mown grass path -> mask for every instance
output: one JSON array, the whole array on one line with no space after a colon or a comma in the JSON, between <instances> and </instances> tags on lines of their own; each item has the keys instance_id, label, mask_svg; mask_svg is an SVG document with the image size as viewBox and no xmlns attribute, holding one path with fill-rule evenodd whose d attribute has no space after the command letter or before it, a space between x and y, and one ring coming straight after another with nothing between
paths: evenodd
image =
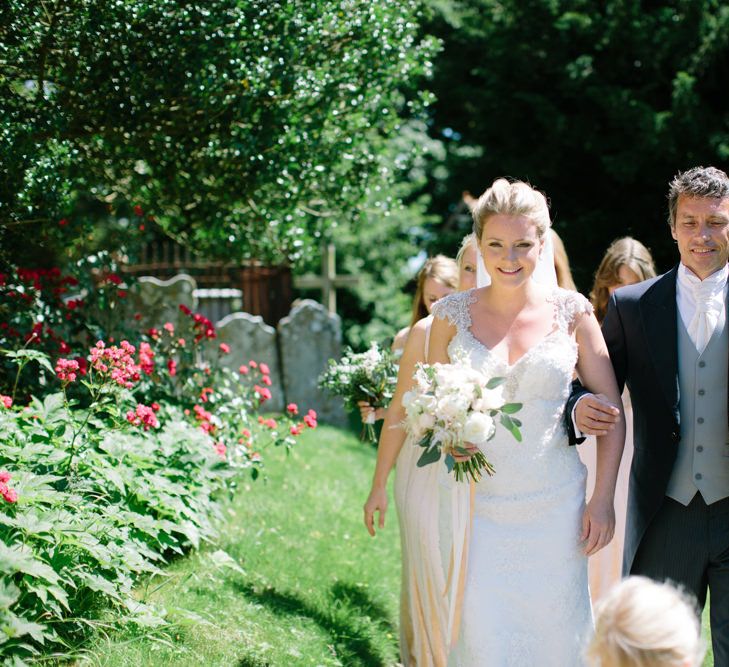
<instances>
[{"instance_id":1,"label":"mown grass path","mask_svg":"<svg viewBox=\"0 0 729 667\"><path fill-rule=\"evenodd\" d=\"M168 610L172 626L147 633L132 631L105 636L100 633L80 664L119 666L142 665L236 665L242 667L297 665L392 665L397 663L397 609L399 593L399 541L396 514L391 512L385 532L373 540L362 525L362 508L371 480L375 451L349 432L326 426L306 433L288 459L283 451L269 451L267 459L268 481L246 482L229 506L219 543L172 564L167 581L154 578L139 594ZM218 550L226 552L234 562L228 562Z\"/></svg>"},{"instance_id":2,"label":"mown grass path","mask_svg":"<svg viewBox=\"0 0 729 667\"><path fill-rule=\"evenodd\" d=\"M145 632L137 629L106 635L101 631L78 664L128 667L137 665L270 667L307 665L390 666L397 663L397 612L399 592L399 542L396 516L391 506L385 531L372 540L362 525L362 506L368 490L376 452L347 431L326 427L307 432L289 458L281 451L270 452L267 459L267 481L247 482L226 508L226 520L218 543L180 560L167 569L167 579L154 578L140 591L140 596L169 610L170 626ZM710 655L704 667L714 665ZM705 635L708 619L704 614Z\"/></svg>"}]
</instances>

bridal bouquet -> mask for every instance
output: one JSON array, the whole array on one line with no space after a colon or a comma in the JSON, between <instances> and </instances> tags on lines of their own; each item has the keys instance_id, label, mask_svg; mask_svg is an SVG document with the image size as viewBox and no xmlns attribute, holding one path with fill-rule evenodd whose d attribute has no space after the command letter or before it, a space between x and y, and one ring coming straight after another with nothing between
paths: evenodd
<instances>
[{"instance_id":1,"label":"bridal bouquet","mask_svg":"<svg viewBox=\"0 0 729 667\"><path fill-rule=\"evenodd\" d=\"M502 392L503 378L488 378L471 367L461 364L437 364L431 365L419 364L414 377L417 386L404 395L403 403L406 413L406 426L415 437L416 445L425 449L416 464L421 467L439 461L444 452L448 472L454 472L456 480L460 481L468 476L475 481L481 479L483 472L493 476L494 469L480 449L494 435L497 421L511 432L517 441L521 441L520 421L512 416L522 408L521 403L505 403ZM464 447L468 443L480 448L466 461L456 461L453 455L471 453Z\"/></svg>"},{"instance_id":2,"label":"bridal bouquet","mask_svg":"<svg viewBox=\"0 0 729 667\"><path fill-rule=\"evenodd\" d=\"M357 401L366 401L374 408L389 406L397 381L397 368L392 353L386 349L382 349L374 342L368 351L361 353L354 353L351 349L347 350L339 362L330 358L328 368L320 377L318 385L333 395L343 397L347 408L351 410L358 409ZM374 411L363 426L362 440L366 438L373 443L377 443L374 427Z\"/></svg>"}]
</instances>

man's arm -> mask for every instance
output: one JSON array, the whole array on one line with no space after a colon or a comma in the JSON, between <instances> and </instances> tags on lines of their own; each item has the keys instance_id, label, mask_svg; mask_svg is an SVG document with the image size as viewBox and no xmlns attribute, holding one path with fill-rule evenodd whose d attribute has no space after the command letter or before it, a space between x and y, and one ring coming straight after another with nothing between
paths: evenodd
<instances>
[{"instance_id":1,"label":"man's arm","mask_svg":"<svg viewBox=\"0 0 729 667\"><path fill-rule=\"evenodd\" d=\"M593 394L581 384L580 379L575 379L572 384L572 390L565 409L565 422L570 446L582 443L587 435L603 436L613 429L619 418L619 409L602 394ZM602 332L605 339L621 393L624 387L626 363L624 339L622 323L614 294L609 301L607 314L602 326Z\"/></svg>"}]
</instances>

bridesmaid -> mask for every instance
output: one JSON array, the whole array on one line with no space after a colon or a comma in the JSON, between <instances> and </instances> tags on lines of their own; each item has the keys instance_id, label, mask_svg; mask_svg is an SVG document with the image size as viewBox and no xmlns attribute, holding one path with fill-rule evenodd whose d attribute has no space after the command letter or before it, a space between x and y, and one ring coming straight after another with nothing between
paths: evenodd
<instances>
[{"instance_id":1,"label":"bridesmaid","mask_svg":"<svg viewBox=\"0 0 729 667\"><path fill-rule=\"evenodd\" d=\"M416 291L413 299L411 320L410 325L402 329L396 334L391 347L397 358L402 354L413 326L419 321L428 316L433 304L441 298L455 291L458 286L460 269L454 260L443 255L436 255L426 261L417 274L416 283ZM361 401L358 403L363 424L369 418L373 411L375 421L384 419L386 408L382 407L374 409L367 401Z\"/></svg>"},{"instance_id":2,"label":"bridesmaid","mask_svg":"<svg viewBox=\"0 0 729 667\"><path fill-rule=\"evenodd\" d=\"M418 321L428 316L434 303L440 299L456 290L458 285L458 268L454 260L443 255L437 255L428 259L418 273L417 278L416 291L414 295L410 325L400 330L396 335L392 344L393 352L403 351L411 329Z\"/></svg>"},{"instance_id":3,"label":"bridesmaid","mask_svg":"<svg viewBox=\"0 0 729 667\"><path fill-rule=\"evenodd\" d=\"M616 520L615 533L611 542L599 552L589 558L588 565L590 591L593 604L601 598L621 579L623 547L627 507L629 475L633 453L632 430L632 408L627 388L622 396L626 423L626 440L617 480L615 494L615 512ZM600 323L605 316L610 295L619 287L643 281L656 276L655 266L649 250L638 241L630 237L624 237L616 240L609 246L596 273L590 297L597 319ZM595 437L589 437L577 450L588 471L587 486L587 498L591 495L595 480L596 454Z\"/></svg>"},{"instance_id":4,"label":"bridesmaid","mask_svg":"<svg viewBox=\"0 0 729 667\"><path fill-rule=\"evenodd\" d=\"M464 535L455 536L447 527L451 499L450 489L438 476L441 466L416 467L419 449L405 441L405 432L401 425L404 414L390 417L395 426L381 436L371 491L364 507L366 526L371 535L375 535L374 512L379 511L379 528L383 529L388 502L386 488L390 470L396 465L394 496L400 527L402 566L400 612L400 659L405 667L431 667L445 664L452 604L459 582L450 582L448 578L455 539L465 539ZM412 377L416 364L426 362L432 316L426 316L411 327L402 357L398 377L398 385ZM463 291L476 285L476 237L470 233L462 242L457 258L459 271L458 288Z\"/></svg>"}]
</instances>

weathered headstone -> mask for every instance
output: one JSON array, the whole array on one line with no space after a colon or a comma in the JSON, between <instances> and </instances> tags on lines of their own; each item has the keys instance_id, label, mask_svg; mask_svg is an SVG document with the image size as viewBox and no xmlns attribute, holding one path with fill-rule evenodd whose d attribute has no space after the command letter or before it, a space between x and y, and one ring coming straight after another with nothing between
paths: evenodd
<instances>
[{"instance_id":1,"label":"weathered headstone","mask_svg":"<svg viewBox=\"0 0 729 667\"><path fill-rule=\"evenodd\" d=\"M165 322L171 322L177 327L184 316L179 309L179 305L183 304L192 310L197 308L197 300L194 295L196 284L193 278L186 274L179 274L168 280L162 280L152 277L140 277L137 282L130 291L129 298L129 306L134 313L141 315L139 322L142 329L153 327L160 328Z\"/></svg>"},{"instance_id":2,"label":"weathered headstone","mask_svg":"<svg viewBox=\"0 0 729 667\"><path fill-rule=\"evenodd\" d=\"M331 358L339 359L341 355L341 322L338 315L329 313L325 307L312 300L303 300L294 305L289 315L281 320L278 325L279 339L284 387L287 401L297 403L303 409L314 408L321 420L338 425L346 425L347 419L341 399L330 396L318 388L318 378L327 367L327 361Z\"/></svg>"},{"instance_id":3,"label":"weathered headstone","mask_svg":"<svg viewBox=\"0 0 729 667\"><path fill-rule=\"evenodd\" d=\"M267 364L270 370L272 399L263 406L263 411L283 411L285 407L285 400L276 340L276 332L274 328L264 323L262 317L238 311L227 316L216 324L217 338L208 342L208 348L215 347L214 355L218 353L220 343L226 343L230 348L230 353L221 355L220 360L221 364L235 370L252 360Z\"/></svg>"}]
</instances>

